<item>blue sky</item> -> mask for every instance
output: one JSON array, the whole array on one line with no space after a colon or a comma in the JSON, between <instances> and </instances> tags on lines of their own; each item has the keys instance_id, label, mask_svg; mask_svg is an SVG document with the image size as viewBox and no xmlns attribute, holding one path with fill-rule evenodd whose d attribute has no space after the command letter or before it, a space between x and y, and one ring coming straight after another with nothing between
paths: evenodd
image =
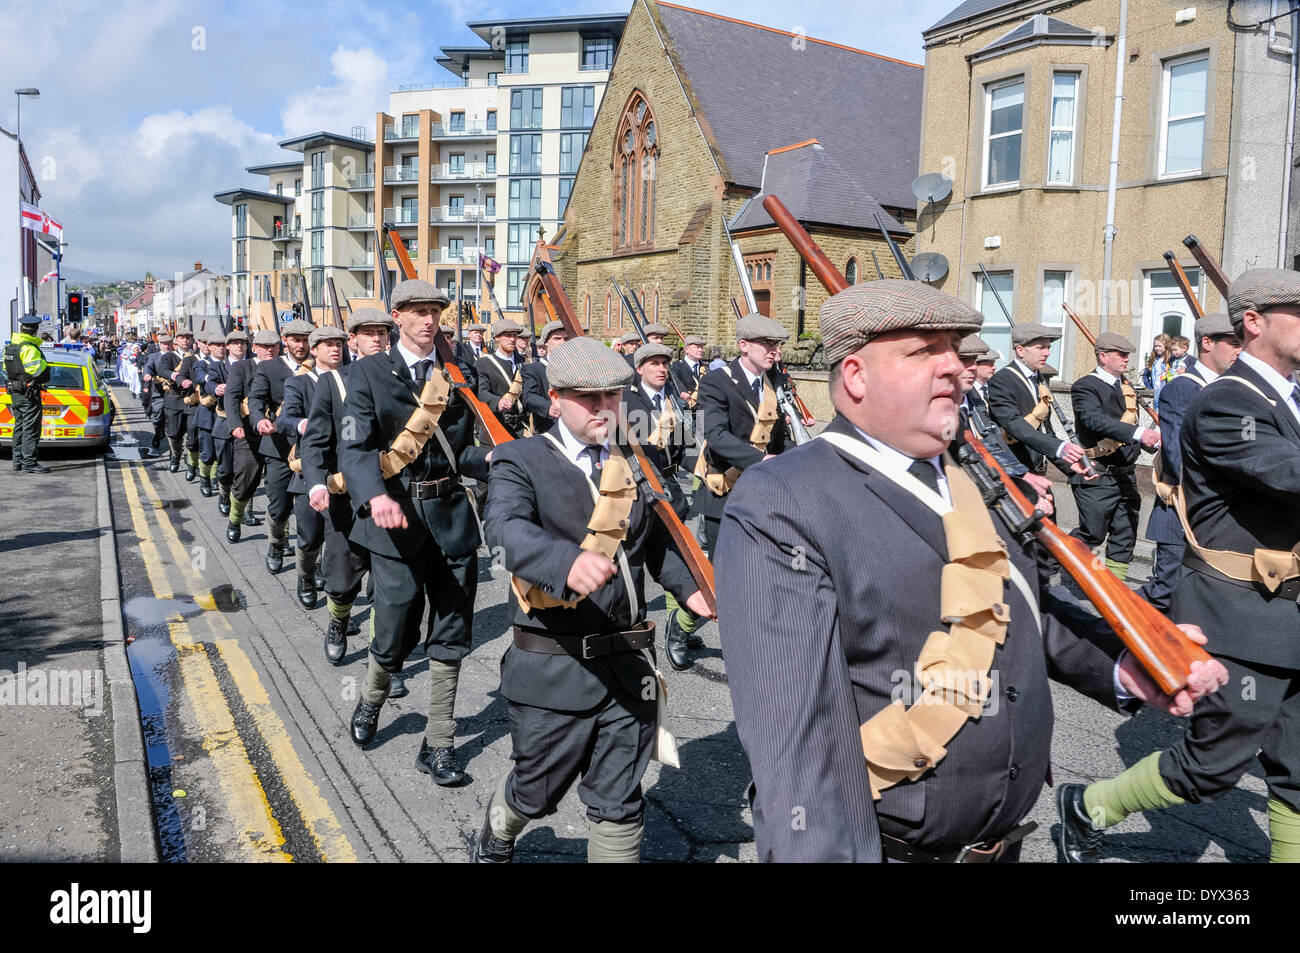
<instances>
[{"instance_id":1,"label":"blue sky","mask_svg":"<svg viewBox=\"0 0 1300 953\"><path fill-rule=\"evenodd\" d=\"M432 62L440 46L479 43L464 24L471 20L628 11L632 2L511 0L507 4L468 0L436 0L424 3L316 0L310 3L250 2L91 2L87 0L5 0L0 9L0 125L13 130L15 87L38 87L42 96L23 102L22 136L44 193L42 205L65 226L68 266L115 276L138 277L147 269L162 276L201 260L225 271L230 269L229 212L210 198L215 191L255 181L242 167L282 157L277 139L319 129L346 132L357 123L369 128L398 84L452 79ZM957 5L958 0L863 2L851 7L829 0L703 0L701 9L921 63L920 32Z\"/></svg>"}]
</instances>

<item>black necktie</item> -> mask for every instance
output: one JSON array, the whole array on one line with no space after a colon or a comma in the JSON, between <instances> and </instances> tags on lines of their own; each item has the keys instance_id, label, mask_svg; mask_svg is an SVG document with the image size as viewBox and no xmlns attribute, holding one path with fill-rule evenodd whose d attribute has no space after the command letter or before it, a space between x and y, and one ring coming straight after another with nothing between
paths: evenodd
<instances>
[{"instance_id":1,"label":"black necktie","mask_svg":"<svg viewBox=\"0 0 1300 953\"><path fill-rule=\"evenodd\" d=\"M422 383L427 380L434 362L430 359L423 359L416 362L412 369L413 379L418 383Z\"/></svg>"},{"instance_id":2,"label":"black necktie","mask_svg":"<svg viewBox=\"0 0 1300 953\"><path fill-rule=\"evenodd\" d=\"M907 472L919 480L935 493L939 492L938 472L932 463L927 460L915 460L908 468Z\"/></svg>"},{"instance_id":3,"label":"black necktie","mask_svg":"<svg viewBox=\"0 0 1300 953\"><path fill-rule=\"evenodd\" d=\"M662 393L656 393L653 397L653 405L656 416L659 416L662 412L662 403L663 397Z\"/></svg>"},{"instance_id":4,"label":"black necktie","mask_svg":"<svg viewBox=\"0 0 1300 953\"><path fill-rule=\"evenodd\" d=\"M755 404L757 404L761 401L762 387L762 383L761 378L756 378L753 382L752 388Z\"/></svg>"},{"instance_id":5,"label":"black necktie","mask_svg":"<svg viewBox=\"0 0 1300 953\"><path fill-rule=\"evenodd\" d=\"M599 482L599 476L601 469L601 463L602 447L599 445L588 445L585 449L590 458L590 463L589 470L593 481Z\"/></svg>"},{"instance_id":6,"label":"black necktie","mask_svg":"<svg viewBox=\"0 0 1300 953\"><path fill-rule=\"evenodd\" d=\"M1300 384L1298 384L1293 387L1290 398L1297 406L1300 406Z\"/></svg>"}]
</instances>

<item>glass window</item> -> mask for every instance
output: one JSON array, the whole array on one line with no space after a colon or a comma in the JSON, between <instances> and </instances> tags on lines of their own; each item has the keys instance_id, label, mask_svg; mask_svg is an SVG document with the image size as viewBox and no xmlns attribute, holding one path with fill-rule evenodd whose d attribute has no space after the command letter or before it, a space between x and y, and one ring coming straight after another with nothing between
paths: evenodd
<instances>
[{"instance_id":1,"label":"glass window","mask_svg":"<svg viewBox=\"0 0 1300 953\"><path fill-rule=\"evenodd\" d=\"M540 233L540 223L513 223L508 226L507 262L529 262Z\"/></svg>"},{"instance_id":2,"label":"glass window","mask_svg":"<svg viewBox=\"0 0 1300 953\"><path fill-rule=\"evenodd\" d=\"M485 197L485 214L487 218L495 218L496 214L496 209L495 194L490 194Z\"/></svg>"},{"instance_id":3,"label":"glass window","mask_svg":"<svg viewBox=\"0 0 1300 953\"><path fill-rule=\"evenodd\" d=\"M1040 312L1037 318L1038 322L1048 327L1061 329L1064 321L1063 304L1067 298L1070 272L1050 270L1043 273L1042 297L1040 304ZM1048 362L1058 369L1062 368L1062 339L1058 338L1052 344Z\"/></svg>"},{"instance_id":4,"label":"glass window","mask_svg":"<svg viewBox=\"0 0 1300 953\"><path fill-rule=\"evenodd\" d=\"M399 134L401 138L418 138L419 120L418 114L408 114L402 116Z\"/></svg>"},{"instance_id":5,"label":"glass window","mask_svg":"<svg viewBox=\"0 0 1300 953\"><path fill-rule=\"evenodd\" d=\"M302 180L300 177L295 179L295 187L294 192L295 196L300 196L302 193Z\"/></svg>"},{"instance_id":6,"label":"glass window","mask_svg":"<svg viewBox=\"0 0 1300 953\"><path fill-rule=\"evenodd\" d=\"M324 192L316 192L311 197L311 227L316 228L323 227L323 204Z\"/></svg>"},{"instance_id":7,"label":"glass window","mask_svg":"<svg viewBox=\"0 0 1300 953\"><path fill-rule=\"evenodd\" d=\"M615 47L614 40L610 37L583 38L581 70L611 70Z\"/></svg>"},{"instance_id":8,"label":"glass window","mask_svg":"<svg viewBox=\"0 0 1300 953\"><path fill-rule=\"evenodd\" d=\"M448 197L448 209L449 215L459 217L464 215L464 205L465 197L462 195L453 195Z\"/></svg>"},{"instance_id":9,"label":"glass window","mask_svg":"<svg viewBox=\"0 0 1300 953\"><path fill-rule=\"evenodd\" d=\"M558 214L562 216L567 206L572 190L575 179L572 177L563 177L559 179L559 191Z\"/></svg>"},{"instance_id":10,"label":"glass window","mask_svg":"<svg viewBox=\"0 0 1300 953\"><path fill-rule=\"evenodd\" d=\"M495 259L496 252L495 245L495 237L488 237L484 239L484 255L489 258Z\"/></svg>"},{"instance_id":11,"label":"glass window","mask_svg":"<svg viewBox=\"0 0 1300 953\"><path fill-rule=\"evenodd\" d=\"M324 151L319 151L312 154L311 159L312 185L312 189L319 189L324 187L324 161L325 155Z\"/></svg>"},{"instance_id":12,"label":"glass window","mask_svg":"<svg viewBox=\"0 0 1300 953\"><path fill-rule=\"evenodd\" d=\"M283 195L283 189L284 187L282 182L277 182L276 187L276 195Z\"/></svg>"},{"instance_id":13,"label":"glass window","mask_svg":"<svg viewBox=\"0 0 1300 953\"><path fill-rule=\"evenodd\" d=\"M510 140L510 155L509 174L540 174L542 170L542 137L539 133L528 135L511 135Z\"/></svg>"},{"instance_id":14,"label":"glass window","mask_svg":"<svg viewBox=\"0 0 1300 953\"><path fill-rule=\"evenodd\" d=\"M845 275L847 282L851 285L857 283L857 260L852 257L846 265Z\"/></svg>"},{"instance_id":15,"label":"glass window","mask_svg":"<svg viewBox=\"0 0 1300 953\"><path fill-rule=\"evenodd\" d=\"M1072 183L1074 178L1074 153L1076 133L1076 108L1079 73L1055 73L1052 78L1051 111L1050 117L1048 181L1052 183Z\"/></svg>"},{"instance_id":16,"label":"glass window","mask_svg":"<svg viewBox=\"0 0 1300 953\"><path fill-rule=\"evenodd\" d=\"M999 293L1007 308L1015 315L1014 288L1014 277L1012 271L1000 272L990 272L987 280L983 275L977 275L977 308L983 313L984 321L979 333L989 346L1005 355L1013 354L1010 344L1010 326L993 291Z\"/></svg>"},{"instance_id":17,"label":"glass window","mask_svg":"<svg viewBox=\"0 0 1300 953\"><path fill-rule=\"evenodd\" d=\"M1014 184L1019 182L1023 117L1024 85L1023 78L1012 82L990 87L986 91L985 187Z\"/></svg>"},{"instance_id":18,"label":"glass window","mask_svg":"<svg viewBox=\"0 0 1300 953\"><path fill-rule=\"evenodd\" d=\"M490 132L495 132L497 129L497 110L489 110L486 115L486 130Z\"/></svg>"},{"instance_id":19,"label":"glass window","mask_svg":"<svg viewBox=\"0 0 1300 953\"><path fill-rule=\"evenodd\" d=\"M1204 53L1192 58L1166 62L1164 66L1164 86L1163 90L1160 171L1161 176L1200 172L1202 168L1206 113L1208 66L1208 58Z\"/></svg>"},{"instance_id":20,"label":"glass window","mask_svg":"<svg viewBox=\"0 0 1300 953\"><path fill-rule=\"evenodd\" d=\"M541 179L512 179L509 184L509 194L508 219L525 219L540 218Z\"/></svg>"},{"instance_id":21,"label":"glass window","mask_svg":"<svg viewBox=\"0 0 1300 953\"><path fill-rule=\"evenodd\" d=\"M247 271L247 241L238 241L236 244L236 259L235 270L240 272Z\"/></svg>"},{"instance_id":22,"label":"glass window","mask_svg":"<svg viewBox=\"0 0 1300 953\"><path fill-rule=\"evenodd\" d=\"M323 266L323 243L324 235L323 231L313 231L311 239L311 258L310 263L312 267L318 267Z\"/></svg>"},{"instance_id":23,"label":"glass window","mask_svg":"<svg viewBox=\"0 0 1300 953\"><path fill-rule=\"evenodd\" d=\"M496 152L488 152L486 155L486 175L491 176L495 176L497 171L496 160Z\"/></svg>"},{"instance_id":24,"label":"glass window","mask_svg":"<svg viewBox=\"0 0 1300 953\"><path fill-rule=\"evenodd\" d=\"M464 174L465 170L465 153L451 153L449 157L449 174Z\"/></svg>"},{"instance_id":25,"label":"glass window","mask_svg":"<svg viewBox=\"0 0 1300 953\"><path fill-rule=\"evenodd\" d=\"M560 137L560 173L576 173L581 157L589 138L589 133L562 133Z\"/></svg>"},{"instance_id":26,"label":"glass window","mask_svg":"<svg viewBox=\"0 0 1300 953\"><path fill-rule=\"evenodd\" d=\"M528 55L529 47L527 39L522 41L508 41L506 47L506 73L528 73Z\"/></svg>"},{"instance_id":27,"label":"glass window","mask_svg":"<svg viewBox=\"0 0 1300 953\"><path fill-rule=\"evenodd\" d=\"M511 96L511 117L510 121L512 130L525 129L540 129L543 125L542 113L543 109L543 90L539 88L512 89Z\"/></svg>"},{"instance_id":28,"label":"glass window","mask_svg":"<svg viewBox=\"0 0 1300 953\"><path fill-rule=\"evenodd\" d=\"M448 255L449 259L458 259L464 256L464 240L462 237L448 238Z\"/></svg>"},{"instance_id":29,"label":"glass window","mask_svg":"<svg viewBox=\"0 0 1300 953\"><path fill-rule=\"evenodd\" d=\"M522 290L526 282L528 268L507 268L507 297L505 307L515 309L520 308Z\"/></svg>"},{"instance_id":30,"label":"glass window","mask_svg":"<svg viewBox=\"0 0 1300 953\"><path fill-rule=\"evenodd\" d=\"M235 206L235 238L241 238L246 237L247 233L247 204L239 204Z\"/></svg>"},{"instance_id":31,"label":"glass window","mask_svg":"<svg viewBox=\"0 0 1300 953\"><path fill-rule=\"evenodd\" d=\"M487 78L489 87L493 87L497 86L500 73L498 72L490 72Z\"/></svg>"},{"instance_id":32,"label":"glass window","mask_svg":"<svg viewBox=\"0 0 1300 953\"><path fill-rule=\"evenodd\" d=\"M456 132L464 132L465 128L465 111L454 111L450 114L449 131Z\"/></svg>"},{"instance_id":33,"label":"glass window","mask_svg":"<svg viewBox=\"0 0 1300 953\"><path fill-rule=\"evenodd\" d=\"M566 128L590 128L594 119L594 87L564 87L561 91L561 127Z\"/></svg>"}]
</instances>

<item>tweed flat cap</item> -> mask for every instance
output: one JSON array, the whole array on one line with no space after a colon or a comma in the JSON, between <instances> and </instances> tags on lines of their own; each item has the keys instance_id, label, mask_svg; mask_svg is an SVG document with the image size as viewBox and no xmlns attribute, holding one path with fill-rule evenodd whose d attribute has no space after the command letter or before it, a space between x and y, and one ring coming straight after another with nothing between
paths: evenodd
<instances>
[{"instance_id":1,"label":"tweed flat cap","mask_svg":"<svg viewBox=\"0 0 1300 953\"><path fill-rule=\"evenodd\" d=\"M644 326L644 331L647 336L654 334L666 336L671 333L670 329L663 325L658 323L651 323Z\"/></svg>"},{"instance_id":2,"label":"tweed flat cap","mask_svg":"<svg viewBox=\"0 0 1300 953\"><path fill-rule=\"evenodd\" d=\"M674 351L664 344L645 343L634 353L634 366L638 368L647 360L658 357L671 361Z\"/></svg>"},{"instance_id":3,"label":"tweed flat cap","mask_svg":"<svg viewBox=\"0 0 1300 953\"><path fill-rule=\"evenodd\" d=\"M438 329L445 335L454 339L456 334L456 330L454 326L444 324Z\"/></svg>"},{"instance_id":4,"label":"tweed flat cap","mask_svg":"<svg viewBox=\"0 0 1300 953\"><path fill-rule=\"evenodd\" d=\"M963 302L922 282L899 279L882 279L852 285L822 303L819 314L827 364L831 367L879 335L897 330L952 331L968 334L980 330L983 318L981 314Z\"/></svg>"},{"instance_id":5,"label":"tweed flat cap","mask_svg":"<svg viewBox=\"0 0 1300 953\"><path fill-rule=\"evenodd\" d=\"M481 323L470 324L466 329L467 332L473 332L475 331L485 333L488 331L488 325Z\"/></svg>"},{"instance_id":6,"label":"tweed flat cap","mask_svg":"<svg viewBox=\"0 0 1300 953\"><path fill-rule=\"evenodd\" d=\"M986 342L977 334L970 334L963 338L959 345L958 351L959 357L967 357L976 358L988 352L989 348Z\"/></svg>"},{"instance_id":7,"label":"tweed flat cap","mask_svg":"<svg viewBox=\"0 0 1300 953\"><path fill-rule=\"evenodd\" d=\"M1228 298L1228 310L1232 324L1240 331L1246 310L1263 311L1276 306L1300 304L1300 272L1280 269L1249 269L1230 284Z\"/></svg>"},{"instance_id":8,"label":"tweed flat cap","mask_svg":"<svg viewBox=\"0 0 1300 953\"><path fill-rule=\"evenodd\" d=\"M567 333L563 323L557 320L549 322L542 327L539 337L540 342L545 344L551 335L557 333Z\"/></svg>"},{"instance_id":9,"label":"tweed flat cap","mask_svg":"<svg viewBox=\"0 0 1300 953\"><path fill-rule=\"evenodd\" d=\"M392 309L399 310L407 306L419 304L436 304L445 307L450 304L450 299L446 294L431 283L420 279L407 279L397 284L391 295L390 304Z\"/></svg>"},{"instance_id":10,"label":"tweed flat cap","mask_svg":"<svg viewBox=\"0 0 1300 953\"><path fill-rule=\"evenodd\" d=\"M163 334L158 337L158 343L172 343L173 339L172 335L168 334Z\"/></svg>"},{"instance_id":11,"label":"tweed flat cap","mask_svg":"<svg viewBox=\"0 0 1300 953\"><path fill-rule=\"evenodd\" d=\"M1195 342L1199 342L1202 337L1211 336L1233 335L1237 333L1227 313L1222 312L1206 315L1196 321L1194 330Z\"/></svg>"},{"instance_id":12,"label":"tweed flat cap","mask_svg":"<svg viewBox=\"0 0 1300 953\"><path fill-rule=\"evenodd\" d=\"M976 363L983 363L987 362L994 363L998 362L1002 360L1002 355L995 349L990 349L976 358Z\"/></svg>"},{"instance_id":13,"label":"tweed flat cap","mask_svg":"<svg viewBox=\"0 0 1300 953\"><path fill-rule=\"evenodd\" d=\"M557 390L570 390L584 392L599 392L617 389L626 385L634 374L624 359L593 338L582 336L558 344L548 351L547 378L551 387Z\"/></svg>"},{"instance_id":14,"label":"tweed flat cap","mask_svg":"<svg viewBox=\"0 0 1300 953\"><path fill-rule=\"evenodd\" d=\"M513 334L518 335L522 329L520 326L512 321L502 319L493 323L491 327L491 337L494 338L504 334Z\"/></svg>"},{"instance_id":15,"label":"tweed flat cap","mask_svg":"<svg viewBox=\"0 0 1300 953\"><path fill-rule=\"evenodd\" d=\"M1105 332L1097 336L1095 348L1096 351L1115 351L1127 354L1133 353L1136 349L1136 345L1124 336L1116 332Z\"/></svg>"},{"instance_id":16,"label":"tweed flat cap","mask_svg":"<svg viewBox=\"0 0 1300 953\"><path fill-rule=\"evenodd\" d=\"M354 333L364 326L381 326L391 329L394 325L391 315L378 308L367 307L358 309L351 314L346 323L348 333Z\"/></svg>"},{"instance_id":17,"label":"tweed flat cap","mask_svg":"<svg viewBox=\"0 0 1300 953\"><path fill-rule=\"evenodd\" d=\"M174 335L175 338L185 337L194 338L194 333L187 329L182 328L177 330Z\"/></svg>"},{"instance_id":18,"label":"tweed flat cap","mask_svg":"<svg viewBox=\"0 0 1300 953\"><path fill-rule=\"evenodd\" d=\"M280 336L272 329L260 329L254 335L252 344L264 346L272 346L280 344Z\"/></svg>"},{"instance_id":19,"label":"tweed flat cap","mask_svg":"<svg viewBox=\"0 0 1300 953\"><path fill-rule=\"evenodd\" d=\"M704 338L697 335L689 334L684 338L684 346L699 345L704 347L707 343Z\"/></svg>"},{"instance_id":20,"label":"tweed flat cap","mask_svg":"<svg viewBox=\"0 0 1300 953\"><path fill-rule=\"evenodd\" d=\"M316 329L314 325L302 319L294 319L282 326L280 330L281 336L290 335L299 335L310 336L312 332Z\"/></svg>"},{"instance_id":21,"label":"tweed flat cap","mask_svg":"<svg viewBox=\"0 0 1300 953\"><path fill-rule=\"evenodd\" d=\"M1025 345L1035 340L1046 339L1050 341L1059 340L1062 336L1062 331L1035 322L1025 322L1014 326L1011 333L1012 345Z\"/></svg>"},{"instance_id":22,"label":"tweed flat cap","mask_svg":"<svg viewBox=\"0 0 1300 953\"><path fill-rule=\"evenodd\" d=\"M781 324L760 314L751 312L745 315L738 320L736 328L736 341L747 340L751 341L766 340L778 340L783 342L790 337L790 332Z\"/></svg>"},{"instance_id":23,"label":"tweed flat cap","mask_svg":"<svg viewBox=\"0 0 1300 953\"><path fill-rule=\"evenodd\" d=\"M619 339L619 343L624 345L631 344L640 344L641 340L640 335L635 331L631 331L626 333Z\"/></svg>"},{"instance_id":24,"label":"tweed flat cap","mask_svg":"<svg viewBox=\"0 0 1300 953\"><path fill-rule=\"evenodd\" d=\"M309 337L309 346L314 347L318 344L327 341L335 341L345 342L347 338L346 333L340 329L328 326L318 328L312 331Z\"/></svg>"},{"instance_id":25,"label":"tweed flat cap","mask_svg":"<svg viewBox=\"0 0 1300 953\"><path fill-rule=\"evenodd\" d=\"M246 343L250 340L247 333L238 329L232 329L229 333L225 335L224 341L228 344L237 341Z\"/></svg>"},{"instance_id":26,"label":"tweed flat cap","mask_svg":"<svg viewBox=\"0 0 1300 953\"><path fill-rule=\"evenodd\" d=\"M530 327L525 326L521 326L518 336L525 339L531 338L533 333Z\"/></svg>"}]
</instances>

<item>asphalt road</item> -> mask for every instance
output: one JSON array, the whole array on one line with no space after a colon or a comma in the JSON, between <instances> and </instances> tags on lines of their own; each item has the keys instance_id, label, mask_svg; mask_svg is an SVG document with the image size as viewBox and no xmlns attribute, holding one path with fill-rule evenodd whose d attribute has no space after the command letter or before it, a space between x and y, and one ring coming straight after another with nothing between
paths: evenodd
<instances>
[{"instance_id":1,"label":"asphalt road","mask_svg":"<svg viewBox=\"0 0 1300 953\"><path fill-rule=\"evenodd\" d=\"M457 704L457 747L471 782L456 789L439 788L415 768L428 685L424 658L408 662L410 695L385 704L376 741L362 752L348 738L347 725L365 669L365 640L354 635L344 666L330 666L322 652L327 610L303 611L294 598L292 558L275 577L263 565L265 529L248 529L240 544L229 546L215 501L153 461L120 458L108 466L121 565L122 597L149 758L151 792L165 859L177 861L466 860L495 781L510 765L506 705L499 692L499 659L508 645L504 577L481 558L473 650L463 665ZM688 673L665 672L682 769L652 767L644 780L649 804L643 854L647 861L749 861L755 858L749 812L743 800L749 769L736 735L716 625L701 630L707 644ZM1107 837L1105 859L1128 861L1263 860L1267 857L1266 796L1258 768L1217 804L1178 808L1152 818L1132 817ZM1054 775L1057 782L1106 777L1177 737L1182 724L1152 711L1125 719L1055 685ZM527 827L515 852L520 861L576 861L585 858L585 813L572 792L557 815ZM1026 842L1024 860L1055 861L1053 801L1046 790L1032 817L1041 826ZM143 437L143 413L124 389L114 387L127 426ZM664 623L662 592L651 588L650 617ZM362 598L353 617L364 624L370 610ZM1067 492L1061 522L1071 526Z\"/></svg>"}]
</instances>

